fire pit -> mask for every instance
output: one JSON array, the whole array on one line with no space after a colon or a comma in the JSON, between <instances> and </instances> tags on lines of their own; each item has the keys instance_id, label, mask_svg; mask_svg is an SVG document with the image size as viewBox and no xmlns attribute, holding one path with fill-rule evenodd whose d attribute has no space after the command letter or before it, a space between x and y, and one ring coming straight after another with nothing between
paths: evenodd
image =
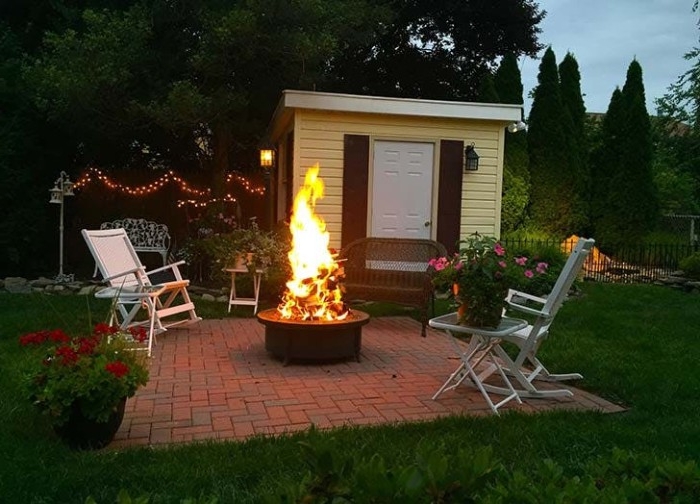
<instances>
[{"instance_id":1,"label":"fire pit","mask_svg":"<svg viewBox=\"0 0 700 504\"><path fill-rule=\"evenodd\" d=\"M362 326L369 322L369 315L365 312L354 310L343 320L330 320L304 321L290 320L281 318L277 309L270 309L257 313L257 320L265 326L265 349L276 357L282 359L285 365L291 360L318 361L329 361L353 357L358 363L361 346Z\"/></svg>"},{"instance_id":2,"label":"fire pit","mask_svg":"<svg viewBox=\"0 0 700 504\"><path fill-rule=\"evenodd\" d=\"M317 360L328 360L352 357L359 361L359 354L361 346L361 327L369 321L369 315L363 312L349 310L343 301L341 284L344 274L329 246L330 238L323 219L314 212L316 200L323 197L324 185L318 174L320 168L316 165L307 171L304 183L295 197L290 223L290 231L292 236L291 249L288 254L292 277L286 282L286 289L277 308L260 312L257 316L259 322L265 326L265 346L267 350L286 364L292 359Z\"/></svg>"}]
</instances>

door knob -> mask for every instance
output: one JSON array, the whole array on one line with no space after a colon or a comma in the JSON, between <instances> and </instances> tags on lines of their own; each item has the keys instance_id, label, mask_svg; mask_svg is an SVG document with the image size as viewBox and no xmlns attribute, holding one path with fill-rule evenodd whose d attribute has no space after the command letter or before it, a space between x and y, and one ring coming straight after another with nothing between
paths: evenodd
<instances>
[{"instance_id":1,"label":"door knob","mask_svg":"<svg viewBox=\"0 0 700 504\"><path fill-rule=\"evenodd\" d=\"M429 227L431 225L431 221L425 221L424 224L425 227Z\"/></svg>"}]
</instances>

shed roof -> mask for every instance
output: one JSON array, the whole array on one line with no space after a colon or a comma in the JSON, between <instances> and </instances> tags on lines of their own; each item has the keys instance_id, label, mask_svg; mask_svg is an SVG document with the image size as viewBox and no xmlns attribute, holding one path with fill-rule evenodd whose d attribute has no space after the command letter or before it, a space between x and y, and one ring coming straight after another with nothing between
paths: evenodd
<instances>
[{"instance_id":1,"label":"shed roof","mask_svg":"<svg viewBox=\"0 0 700 504\"><path fill-rule=\"evenodd\" d=\"M268 129L268 135L274 135L275 126L294 109L306 109L343 112L386 114L419 117L431 117L496 121L506 124L521 120L522 105L466 102L372 96L293 90L284 90Z\"/></svg>"}]
</instances>

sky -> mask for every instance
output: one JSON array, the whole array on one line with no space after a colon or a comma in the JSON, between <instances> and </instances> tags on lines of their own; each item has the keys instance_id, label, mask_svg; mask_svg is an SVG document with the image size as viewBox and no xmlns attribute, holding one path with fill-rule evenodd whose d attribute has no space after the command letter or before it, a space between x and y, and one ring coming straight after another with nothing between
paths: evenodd
<instances>
[{"instance_id":1,"label":"sky","mask_svg":"<svg viewBox=\"0 0 700 504\"><path fill-rule=\"evenodd\" d=\"M606 112L615 87L623 87L628 66L635 57L642 67L647 103L647 111L653 116L657 110L653 101L667 93L668 89L692 64L682 56L699 44L700 27L696 23L700 14L692 12L693 0L538 0L538 5L548 13L541 23L539 39L545 46L551 45L559 65L567 52L571 52L578 62L585 105L588 112ZM526 118L529 113L531 99L527 96L537 83L540 59L520 58L520 63L524 92Z\"/></svg>"}]
</instances>

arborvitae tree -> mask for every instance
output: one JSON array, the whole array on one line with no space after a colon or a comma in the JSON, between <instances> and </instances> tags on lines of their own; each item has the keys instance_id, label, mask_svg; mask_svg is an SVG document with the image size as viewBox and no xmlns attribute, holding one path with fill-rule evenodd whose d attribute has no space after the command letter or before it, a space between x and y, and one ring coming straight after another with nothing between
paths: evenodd
<instances>
[{"instance_id":1,"label":"arborvitae tree","mask_svg":"<svg viewBox=\"0 0 700 504\"><path fill-rule=\"evenodd\" d=\"M571 53L567 53L559 66L560 89L564 108L562 114L565 128L571 128L567 133L569 140L569 177L572 188L572 197L570 230L579 233L589 232L589 209L588 204L590 196L590 173L588 159L588 144L586 136L586 111L581 91L579 66L575 58Z\"/></svg>"},{"instance_id":2,"label":"arborvitae tree","mask_svg":"<svg viewBox=\"0 0 700 504\"><path fill-rule=\"evenodd\" d=\"M529 162L527 148L527 131L521 131L513 134L507 133L505 139L504 172L502 203L501 228L503 232L513 231L524 224L529 200L530 185ZM521 75L515 54L509 53L502 60L494 76L494 83L501 103L523 105L523 88Z\"/></svg>"},{"instance_id":3,"label":"arborvitae tree","mask_svg":"<svg viewBox=\"0 0 700 504\"><path fill-rule=\"evenodd\" d=\"M605 241L609 235L614 237L615 232L613 226L615 219L611 210L608 206L611 196L614 175L620 164L622 156L621 149L622 130L624 123L624 113L622 91L617 87L613 93L606 113L598 130L599 130L600 146L593 150L591 157L591 218L595 238L600 241Z\"/></svg>"},{"instance_id":4,"label":"arborvitae tree","mask_svg":"<svg viewBox=\"0 0 700 504\"><path fill-rule=\"evenodd\" d=\"M528 150L530 159L531 189L530 215L537 227L554 234L562 236L571 232L573 191L569 180L568 151L569 145L567 133L571 129L563 127L562 114L563 106L561 97L559 79L555 55L550 46L544 54L539 68L538 83L534 91L534 96L529 118Z\"/></svg>"},{"instance_id":5,"label":"arborvitae tree","mask_svg":"<svg viewBox=\"0 0 700 504\"><path fill-rule=\"evenodd\" d=\"M622 91L616 90L603 125L603 146L597 163L595 185L603 184L602 188L596 190L596 238L603 243L613 243L639 240L656 225L658 214L658 202L652 176L652 149L651 126L646 107L641 65L635 60L629 65L626 81ZM604 201L604 206L599 206Z\"/></svg>"},{"instance_id":6,"label":"arborvitae tree","mask_svg":"<svg viewBox=\"0 0 700 504\"><path fill-rule=\"evenodd\" d=\"M478 94L477 101L483 103L499 103L499 96L494 85L494 80L493 75L489 72L485 72L480 85Z\"/></svg>"},{"instance_id":7,"label":"arborvitae tree","mask_svg":"<svg viewBox=\"0 0 700 504\"><path fill-rule=\"evenodd\" d=\"M622 91L625 112L624 135L622 141L622 157L620 169L616 176L617 182L615 189L620 207L620 235L625 240L634 240L642 237L648 232L654 229L658 219L658 200L653 180L652 164L653 156L650 118L647 111L641 65L634 59L628 69L626 81Z\"/></svg>"}]
</instances>

